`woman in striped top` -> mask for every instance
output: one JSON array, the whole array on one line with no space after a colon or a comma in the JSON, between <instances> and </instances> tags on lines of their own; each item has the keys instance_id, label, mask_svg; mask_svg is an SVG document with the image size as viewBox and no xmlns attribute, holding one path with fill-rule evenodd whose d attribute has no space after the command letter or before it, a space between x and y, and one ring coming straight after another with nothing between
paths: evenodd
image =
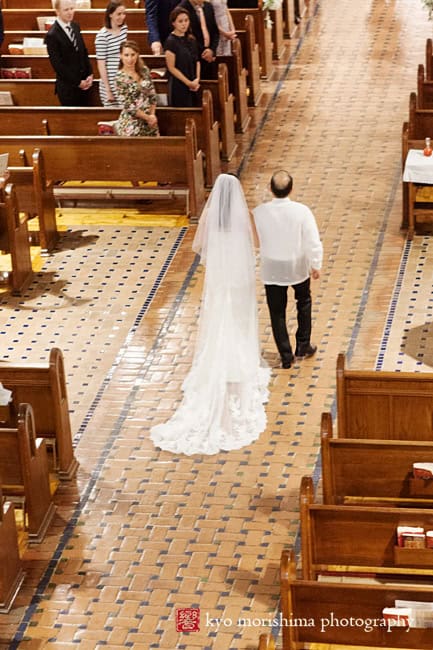
<instances>
[{"instance_id":1,"label":"woman in striped top","mask_svg":"<svg viewBox=\"0 0 433 650\"><path fill-rule=\"evenodd\" d=\"M126 10L121 0L113 0L108 3L105 13L105 25L97 34L95 40L95 46L97 63L100 79L99 84L100 96L102 104L109 107L120 106L116 93L115 78L119 67L120 53L120 46L127 38L128 29L125 23L126 14Z\"/></svg>"}]
</instances>

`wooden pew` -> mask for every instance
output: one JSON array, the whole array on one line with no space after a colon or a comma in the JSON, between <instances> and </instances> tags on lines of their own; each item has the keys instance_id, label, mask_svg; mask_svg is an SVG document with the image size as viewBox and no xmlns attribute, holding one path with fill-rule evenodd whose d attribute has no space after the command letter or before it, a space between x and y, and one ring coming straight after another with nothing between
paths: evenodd
<instances>
[{"instance_id":1,"label":"wooden pew","mask_svg":"<svg viewBox=\"0 0 433 650\"><path fill-rule=\"evenodd\" d=\"M420 63L418 67L417 80L417 109L433 109L433 79L429 79L426 77L424 65Z\"/></svg>"},{"instance_id":2,"label":"wooden pew","mask_svg":"<svg viewBox=\"0 0 433 650\"><path fill-rule=\"evenodd\" d=\"M236 119L235 128L237 132L244 133L247 129L250 120L250 116L248 112L247 85L247 70L243 67L241 46L239 41L235 40L232 44L232 55L228 56L217 56L217 62L227 65L227 69L229 84L229 90L234 95L235 103L235 113Z\"/></svg>"},{"instance_id":3,"label":"wooden pew","mask_svg":"<svg viewBox=\"0 0 433 650\"><path fill-rule=\"evenodd\" d=\"M283 11L284 37L289 38L293 38L298 30L298 25L296 19L295 4L295 0L283 0L283 4L282 7Z\"/></svg>"},{"instance_id":4,"label":"wooden pew","mask_svg":"<svg viewBox=\"0 0 433 650\"><path fill-rule=\"evenodd\" d=\"M26 220L20 217L18 202L15 188L13 184L0 179L0 249L11 255L11 271L7 276L12 295L21 295L27 288L33 279L33 275L30 252L29 234Z\"/></svg>"},{"instance_id":5,"label":"wooden pew","mask_svg":"<svg viewBox=\"0 0 433 650\"><path fill-rule=\"evenodd\" d=\"M19 553L18 539L17 532L14 509L14 505L9 501L4 501L1 489L1 478L0 481L0 589L0 613L8 613L21 586L25 576Z\"/></svg>"},{"instance_id":6,"label":"wooden pew","mask_svg":"<svg viewBox=\"0 0 433 650\"><path fill-rule=\"evenodd\" d=\"M13 411L18 412L20 403L25 401L31 405L34 415L36 436L51 442L54 446L55 467L61 480L69 480L75 476L78 466L73 450L63 354L59 348L51 348L48 364L40 364L30 365L26 363L15 364L11 363L0 363L0 381L5 388L12 391L13 401Z\"/></svg>"},{"instance_id":7,"label":"wooden pew","mask_svg":"<svg viewBox=\"0 0 433 650\"><path fill-rule=\"evenodd\" d=\"M266 635L268 634L261 634L259 640L258 650L276 650L275 642L273 637L272 634Z\"/></svg>"},{"instance_id":8,"label":"wooden pew","mask_svg":"<svg viewBox=\"0 0 433 650\"><path fill-rule=\"evenodd\" d=\"M19 502L23 505L28 527L29 541L37 543L41 542L51 521L55 511L50 492L48 465L45 440L36 437L32 408L29 404L19 404L16 428L0 428L0 472L3 494L13 500Z\"/></svg>"},{"instance_id":9,"label":"wooden pew","mask_svg":"<svg viewBox=\"0 0 433 650\"><path fill-rule=\"evenodd\" d=\"M262 95L262 91L260 79L259 47L256 41L255 35L254 20L250 14L245 17L245 30L237 30L237 37L241 45L242 55L242 59L245 63L248 74L247 83L249 91L248 98L248 105L253 106L257 106Z\"/></svg>"},{"instance_id":10,"label":"wooden pew","mask_svg":"<svg viewBox=\"0 0 433 650\"><path fill-rule=\"evenodd\" d=\"M29 231L28 235L32 243L37 244L41 247L41 254L47 254L55 248L59 238L56 221L55 203L52 183L46 180L45 168L42 151L36 150L32 156L31 165L23 156L22 166L9 167L9 181L14 184L17 195L19 210L25 213L27 220L38 216L39 232ZM0 116L0 129L4 122L4 116ZM20 118L16 114L15 125Z\"/></svg>"},{"instance_id":11,"label":"wooden pew","mask_svg":"<svg viewBox=\"0 0 433 650\"><path fill-rule=\"evenodd\" d=\"M397 546L397 526L420 526L427 530L433 530L433 510L422 509L319 504L315 502L312 477L304 476L301 481L300 498L300 505L302 573L304 580L316 580L320 574L351 573L360 573L405 576L410 578L417 573L431 576L433 572L433 554L431 548L411 548Z\"/></svg>"},{"instance_id":12,"label":"wooden pew","mask_svg":"<svg viewBox=\"0 0 433 650\"><path fill-rule=\"evenodd\" d=\"M409 149L424 149L425 143L425 137L430 137L433 132L433 110L417 108L417 98L416 93L411 93L409 104L409 120L403 124L402 137L402 168L403 170ZM431 222L433 205L432 203L426 203L418 200L417 191L420 185L410 182L403 182L403 225L408 225L408 239L411 240L416 230L416 224L422 222Z\"/></svg>"},{"instance_id":13,"label":"wooden pew","mask_svg":"<svg viewBox=\"0 0 433 650\"><path fill-rule=\"evenodd\" d=\"M250 15L254 18L255 34L259 48L260 62L260 72L262 77L267 79L271 77L273 70L272 58L273 54L272 32L272 28L266 26L265 15L266 12L262 9L262 0L259 0L259 6L256 8L232 8L229 1L230 12L236 29L244 29L246 16Z\"/></svg>"},{"instance_id":14,"label":"wooden pew","mask_svg":"<svg viewBox=\"0 0 433 650\"><path fill-rule=\"evenodd\" d=\"M0 150L9 153L11 164L18 160L23 149L28 156L37 148L43 150L47 176L51 181L58 182L75 180L80 181L102 181L106 183L121 181L131 182L134 186L130 188L121 188L116 186L94 187L56 187L55 196L61 198L101 198L114 197L133 200L152 196L156 198L162 194L167 197L184 196L187 202L187 213L194 218L198 218L204 205L205 199L202 150L198 150L195 123L189 117L186 122L184 136L151 137L134 137L132 152L131 147L132 141L130 137L110 136L0 136ZM161 184L157 188L139 187L140 181L157 181Z\"/></svg>"},{"instance_id":15,"label":"wooden pew","mask_svg":"<svg viewBox=\"0 0 433 650\"><path fill-rule=\"evenodd\" d=\"M425 62L425 66L426 80L433 80L433 41L430 37L426 41L426 46L425 55L426 57Z\"/></svg>"},{"instance_id":16,"label":"wooden pew","mask_svg":"<svg viewBox=\"0 0 433 650\"><path fill-rule=\"evenodd\" d=\"M119 117L120 109L97 107L4 107L0 107L0 135L97 135L97 124L101 121L115 121ZM161 135L182 135L185 130L186 118L192 118L196 122L198 147L203 150L205 161L206 185L212 186L221 170L219 131L219 123L214 120L212 96L210 90L203 90L202 106L198 108L183 108L161 107L157 109L158 122Z\"/></svg>"},{"instance_id":17,"label":"wooden pew","mask_svg":"<svg viewBox=\"0 0 433 650\"><path fill-rule=\"evenodd\" d=\"M46 35L47 31L29 30L21 29L14 30L9 29L4 32L4 38L2 46L2 51L7 53L10 45L23 43L24 38L35 38L44 39ZM148 39L148 31L142 26L137 30L128 30L128 39L133 40L138 44L141 54L152 54ZM89 55L95 55L95 39L98 29L85 29L81 26L81 33ZM95 74L97 71L97 67L95 62L92 66ZM0 65L4 65L1 60Z\"/></svg>"},{"instance_id":18,"label":"wooden pew","mask_svg":"<svg viewBox=\"0 0 433 650\"><path fill-rule=\"evenodd\" d=\"M402 505L418 507L433 507L433 480L415 479L413 475L413 463L422 462L433 462L433 446L430 442L394 440L378 440L332 437L332 419L330 413L323 413L321 424L321 449L323 492L323 502L330 505L347 504L368 505Z\"/></svg>"},{"instance_id":19,"label":"wooden pew","mask_svg":"<svg viewBox=\"0 0 433 650\"><path fill-rule=\"evenodd\" d=\"M203 90L208 89L212 95L215 120L220 123L221 152L223 160L230 160L237 146L235 138L234 96L229 92L227 66L221 63L218 67L218 80L202 81ZM0 92L10 92L15 106L59 106L58 98L54 93L54 79L31 79L9 80L2 79L0 83ZM100 106L97 82L91 88L91 106ZM168 88L166 80L155 80L156 93L167 94Z\"/></svg>"},{"instance_id":20,"label":"wooden pew","mask_svg":"<svg viewBox=\"0 0 433 650\"><path fill-rule=\"evenodd\" d=\"M44 3L39 0L25 0L27 8L23 9L23 3L18 0L8 0L7 5L4 0L2 2L2 10L5 29L10 30L38 30L37 18L42 16L55 17L55 14L48 1L45 8L40 8ZM105 7L108 3L104 0L104 7L94 8L94 2L91 9L77 9L74 15L74 19L80 26L82 30L100 30L104 24ZM129 30L141 30L145 28L145 15L144 8L128 8L126 20ZM11 2L16 5L11 7Z\"/></svg>"},{"instance_id":21,"label":"wooden pew","mask_svg":"<svg viewBox=\"0 0 433 650\"><path fill-rule=\"evenodd\" d=\"M385 607L395 607L395 600L433 602L433 589L428 587L411 586L403 587L399 586L325 582L297 579L293 551L283 550L281 557L280 570L282 619L288 623L282 626L283 638L283 650L302 650L314 643L326 644L326 649L335 644L345 648L356 646L399 648L430 650L432 641L432 630L425 628L387 626L382 614Z\"/></svg>"},{"instance_id":22,"label":"wooden pew","mask_svg":"<svg viewBox=\"0 0 433 650\"><path fill-rule=\"evenodd\" d=\"M249 74L243 66L242 54L240 42L236 41L233 46L233 53L229 56L218 56L217 60L219 64L224 63L227 67L229 92L233 93L235 100L236 130L241 133L245 132L249 123L250 117L248 113L247 78L251 78L252 91L257 97L257 83L258 79L253 77L253 73ZM53 70L47 55L3 55L1 64L3 68L31 68L32 79L49 80L53 75ZM142 60L150 70L157 68L165 68L165 56L142 55ZM91 105L100 105L99 94L95 83L91 92ZM95 56L90 56L96 80L99 78ZM257 78L257 61L254 57L254 51L249 56L251 63L255 68ZM201 86L204 91L208 86L208 80L201 80ZM53 101L54 88L49 91L50 101ZM248 47L252 46L251 34L249 34ZM59 104L56 96L55 105ZM155 87L160 82L155 81ZM251 25L248 20L249 30ZM21 79L18 81L30 81Z\"/></svg>"},{"instance_id":23,"label":"wooden pew","mask_svg":"<svg viewBox=\"0 0 433 650\"><path fill-rule=\"evenodd\" d=\"M337 403L338 437L433 441L433 373L422 373L348 370L345 366L345 355L341 353L337 359Z\"/></svg>"}]
</instances>

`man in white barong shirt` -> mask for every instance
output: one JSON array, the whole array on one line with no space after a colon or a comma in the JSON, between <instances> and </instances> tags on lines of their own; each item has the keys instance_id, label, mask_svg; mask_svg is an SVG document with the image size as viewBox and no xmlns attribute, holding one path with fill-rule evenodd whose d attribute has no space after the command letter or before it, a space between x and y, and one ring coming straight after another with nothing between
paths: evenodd
<instances>
[{"instance_id":1,"label":"man in white barong shirt","mask_svg":"<svg viewBox=\"0 0 433 650\"><path fill-rule=\"evenodd\" d=\"M306 205L294 201L289 198L294 181L288 172L281 170L273 174L270 185L274 197L271 201L261 204L253 210L254 219L259 240L261 263L261 276L265 286L267 302L270 314L273 334L280 355L283 368L290 368L295 358L299 359L308 358L315 354L317 347L311 344L311 320L312 304L310 288L310 278L319 279L323 256L323 248L314 215ZM297 326L295 355L292 350L287 329L286 316L288 286L293 287L297 310Z\"/></svg>"}]
</instances>

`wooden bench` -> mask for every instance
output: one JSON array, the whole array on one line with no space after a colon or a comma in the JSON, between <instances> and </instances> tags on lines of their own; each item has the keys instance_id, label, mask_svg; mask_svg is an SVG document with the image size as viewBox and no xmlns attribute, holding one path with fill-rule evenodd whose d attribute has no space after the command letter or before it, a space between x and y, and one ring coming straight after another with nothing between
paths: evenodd
<instances>
[{"instance_id":1,"label":"wooden bench","mask_svg":"<svg viewBox=\"0 0 433 650\"><path fill-rule=\"evenodd\" d=\"M203 172L203 154L197 147L196 127L194 121L188 117L186 121L184 136L144 137L96 136L0 136L0 151L8 152L12 166L18 161L23 150L29 157L36 148L43 151L47 178L54 182L78 181L77 185L57 186L53 194L60 199L87 198L120 198L126 200L137 200L151 196L155 198L162 195L167 198L185 197L187 204L187 214L198 219L205 202L205 194ZM101 187L82 187L82 181L102 181L108 185ZM141 181L158 181L158 187L139 186ZM120 187L115 184L120 181L132 182L132 187Z\"/></svg>"},{"instance_id":2,"label":"wooden bench","mask_svg":"<svg viewBox=\"0 0 433 650\"><path fill-rule=\"evenodd\" d=\"M2 492L0 486L0 596L0 613L8 613L20 588L25 576L22 565L19 553L17 530L15 518L14 505L8 501L4 501Z\"/></svg>"},{"instance_id":3,"label":"wooden bench","mask_svg":"<svg viewBox=\"0 0 433 650\"><path fill-rule=\"evenodd\" d=\"M348 370L345 366L345 354L339 354L337 360L337 403L338 437L433 441L433 373L424 373Z\"/></svg>"},{"instance_id":4,"label":"wooden bench","mask_svg":"<svg viewBox=\"0 0 433 650\"><path fill-rule=\"evenodd\" d=\"M6 2L2 0L2 10L5 29L10 30L38 30L37 18L44 16L54 18L55 14L48 1L45 8L40 8L44 3L40 0L25 0L27 8L23 9L23 3L18 0L10 0ZM105 9L107 4L104 0L104 4L97 9L92 1L92 9L77 9L74 14L74 19L80 26L82 30L100 30L104 24ZM141 30L145 28L145 15L144 8L128 8L126 21L129 30Z\"/></svg>"},{"instance_id":5,"label":"wooden bench","mask_svg":"<svg viewBox=\"0 0 433 650\"><path fill-rule=\"evenodd\" d=\"M266 26L265 12L262 7L262 0L259 0L259 6L256 8L240 8L236 2L236 8L232 8L232 4L229 0L228 4L233 21L236 29L243 30L245 27L245 19L248 14L253 17L255 29L255 35L259 49L260 63L260 71L261 77L267 79L271 77L273 72L273 66L272 59L273 55L272 28Z\"/></svg>"},{"instance_id":6,"label":"wooden bench","mask_svg":"<svg viewBox=\"0 0 433 650\"><path fill-rule=\"evenodd\" d=\"M225 64L227 69L229 92L233 93L235 100L236 130L241 133L245 132L250 120L248 109L247 80L252 79L252 91L257 97L257 80L243 66L241 43L237 40L233 45L232 55L216 57L218 64ZM48 56L44 55L4 55L1 60L2 68L31 68L32 79L48 80L54 75ZM166 64L164 56L145 55L141 57L143 61L150 70L157 68L165 68ZM97 81L92 88L90 98L91 105L100 105ZM99 76L95 56L90 56L96 80ZM23 99L19 101L15 98L15 103L31 105L28 99ZM252 65L256 66L258 72L257 63L252 52L249 56ZM201 80L201 86L204 91L208 86L208 80ZM53 103L54 85L53 80L53 87L49 92L50 102ZM249 33L248 47L254 45ZM154 80L156 89L161 82ZM53 104L58 105L57 96ZM19 79L19 81L30 81L25 79ZM167 92L165 84L163 92ZM251 26L250 20L247 25Z\"/></svg>"},{"instance_id":7,"label":"wooden bench","mask_svg":"<svg viewBox=\"0 0 433 650\"><path fill-rule=\"evenodd\" d=\"M4 107L0 106L0 134L5 135L97 135L97 125L99 121L116 121L120 113L119 109L96 107L16 107L12 106ZM186 118L194 119L196 126L198 147L203 150L205 162L206 186L212 186L221 170L220 154L219 123L214 120L212 95L209 90L204 90L202 100L202 106L198 108L183 108L161 107L157 109L158 122L161 135L182 135L185 130Z\"/></svg>"},{"instance_id":8,"label":"wooden bench","mask_svg":"<svg viewBox=\"0 0 433 650\"><path fill-rule=\"evenodd\" d=\"M44 39L47 33L46 31L20 29L12 30L8 28L4 33L4 38L2 46L3 52L8 53L10 45L17 44L22 44L25 38L33 38ZM140 29L134 30L128 29L128 39L133 40L138 44L141 54L152 54L148 39L148 32L142 25ZM89 55L95 55L95 39L99 29L84 29L81 25L81 33ZM96 73L97 69L96 63L92 62L93 72ZM0 61L0 66L3 67L3 61ZM19 54L15 56L21 56Z\"/></svg>"},{"instance_id":9,"label":"wooden bench","mask_svg":"<svg viewBox=\"0 0 433 650\"><path fill-rule=\"evenodd\" d=\"M433 133L433 110L418 108L416 93L411 93L409 104L409 121L403 123L402 136L402 169L403 171L407 155L410 149L418 149L423 150L425 145L425 137L430 137ZM422 201L422 197L419 196L418 191L423 185L410 182L403 182L403 225L408 225L408 239L411 240L416 230L417 223L432 221L432 215L433 203Z\"/></svg>"},{"instance_id":10,"label":"wooden bench","mask_svg":"<svg viewBox=\"0 0 433 650\"><path fill-rule=\"evenodd\" d=\"M427 81L433 80L433 40L430 38L426 39L425 58L425 77Z\"/></svg>"},{"instance_id":11,"label":"wooden bench","mask_svg":"<svg viewBox=\"0 0 433 650\"><path fill-rule=\"evenodd\" d=\"M258 650L276 650L275 642L273 637L272 634L261 634L259 640Z\"/></svg>"},{"instance_id":12,"label":"wooden bench","mask_svg":"<svg viewBox=\"0 0 433 650\"><path fill-rule=\"evenodd\" d=\"M323 492L323 503L334 505L342 504L411 506L418 507L433 507L433 480L415 479L413 475L413 463L424 462L433 462L433 444L421 441L385 440L338 438L332 438L332 419L330 413L323 413L321 424L321 449Z\"/></svg>"},{"instance_id":13,"label":"wooden bench","mask_svg":"<svg viewBox=\"0 0 433 650\"><path fill-rule=\"evenodd\" d=\"M416 574L432 576L433 572L433 553L431 548L410 548L397 546L397 526L419 526L427 530L433 530L433 510L422 509L319 504L315 502L313 481L311 477L305 476L301 480L300 497L300 505L302 573L304 580L317 580L319 575L357 573L396 575L410 577Z\"/></svg>"},{"instance_id":14,"label":"wooden bench","mask_svg":"<svg viewBox=\"0 0 433 650\"><path fill-rule=\"evenodd\" d=\"M48 364L43 363L31 365L24 363L17 364L0 362L0 381L5 388L12 391L13 401L12 411L18 412L19 404L25 402L31 404L34 416L36 436L48 440L54 447L55 468L61 480L69 480L75 476L78 466L73 449L63 354L59 348L51 348Z\"/></svg>"},{"instance_id":15,"label":"wooden bench","mask_svg":"<svg viewBox=\"0 0 433 650\"><path fill-rule=\"evenodd\" d=\"M9 181L14 184L17 195L19 209L20 213L25 213L27 219L38 218L39 226L39 231L29 231L29 236L32 243L40 246L42 255L49 253L55 248L59 238L56 221L55 204L52 183L48 182L46 178L43 154L39 149L33 153L30 163L23 154L22 166L9 167ZM3 114L0 118L0 129L4 123ZM21 119L17 114L14 125ZM14 133L11 127L8 132Z\"/></svg>"},{"instance_id":16,"label":"wooden bench","mask_svg":"<svg viewBox=\"0 0 433 650\"><path fill-rule=\"evenodd\" d=\"M428 587L379 585L327 582L297 579L293 551L285 550L281 554L280 570L282 619L288 622L282 626L283 640L283 650L303 650L313 643L326 644L327 650L334 644L347 648L354 646L401 648L424 650L431 650L432 638L432 629L386 625L382 612L386 607L394 607L397 600L433 603L433 589Z\"/></svg>"},{"instance_id":17,"label":"wooden bench","mask_svg":"<svg viewBox=\"0 0 433 650\"><path fill-rule=\"evenodd\" d=\"M221 155L224 160L230 160L236 148L235 134L234 97L229 90L227 66L221 63L218 67L218 80L202 81L203 90L208 89L212 94L214 117L220 123ZM0 83L0 92L10 92L14 106L59 106L58 98L54 93L54 79L31 79L9 80L2 79ZM100 102L97 83L91 88L91 106L100 106ZM156 93L167 94L168 90L167 80L155 80Z\"/></svg>"},{"instance_id":18,"label":"wooden bench","mask_svg":"<svg viewBox=\"0 0 433 650\"><path fill-rule=\"evenodd\" d=\"M27 288L33 280L33 273L31 261L30 248L29 233L26 219L22 219L20 215L17 197L16 190L13 184L0 179L0 249L11 255L11 270L9 273L3 272L3 278L7 279L12 295L21 295Z\"/></svg>"},{"instance_id":19,"label":"wooden bench","mask_svg":"<svg viewBox=\"0 0 433 650\"><path fill-rule=\"evenodd\" d=\"M243 61L245 61L246 68L248 73L247 81L248 89L248 105L253 106L257 106L262 95L262 91L260 77L259 47L256 41L255 35L254 18L250 15L245 16L245 30L237 30L237 37L241 45Z\"/></svg>"},{"instance_id":20,"label":"wooden bench","mask_svg":"<svg viewBox=\"0 0 433 650\"><path fill-rule=\"evenodd\" d=\"M417 79L417 108L422 109L433 109L433 79L427 79L425 72L424 64L419 64L418 68Z\"/></svg>"},{"instance_id":21,"label":"wooden bench","mask_svg":"<svg viewBox=\"0 0 433 650\"><path fill-rule=\"evenodd\" d=\"M37 543L41 542L51 521L55 511L50 491L48 464L45 440L36 437L33 413L30 405L25 403L19 405L17 417L17 428L0 428L0 473L3 495L15 502L23 506L30 541Z\"/></svg>"},{"instance_id":22,"label":"wooden bench","mask_svg":"<svg viewBox=\"0 0 433 650\"><path fill-rule=\"evenodd\" d=\"M283 0L282 8L283 12L284 37L290 38L294 37L298 29L298 24L296 20L295 0Z\"/></svg>"}]
</instances>

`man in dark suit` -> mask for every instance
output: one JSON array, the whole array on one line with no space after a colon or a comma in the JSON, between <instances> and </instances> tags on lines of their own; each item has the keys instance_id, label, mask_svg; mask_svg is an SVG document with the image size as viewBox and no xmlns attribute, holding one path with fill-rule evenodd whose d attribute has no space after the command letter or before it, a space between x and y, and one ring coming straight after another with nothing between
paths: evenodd
<instances>
[{"instance_id":1,"label":"man in dark suit","mask_svg":"<svg viewBox=\"0 0 433 650\"><path fill-rule=\"evenodd\" d=\"M169 19L171 11L179 4L179 0L145 0L146 16L146 22L149 33L149 41L153 54L158 55L162 54L164 42L172 30Z\"/></svg>"},{"instance_id":2,"label":"man in dark suit","mask_svg":"<svg viewBox=\"0 0 433 650\"><path fill-rule=\"evenodd\" d=\"M57 14L57 19L47 34L45 40L51 64L56 74L56 81L55 90L61 104L65 106L84 106L89 104L89 90L93 83L92 70L87 50L80 31L79 25L73 22L75 3L71 0L55 0L54 7Z\"/></svg>"},{"instance_id":3,"label":"man in dark suit","mask_svg":"<svg viewBox=\"0 0 433 650\"><path fill-rule=\"evenodd\" d=\"M0 48L4 38L4 34L3 19L1 5L0 6Z\"/></svg>"},{"instance_id":4,"label":"man in dark suit","mask_svg":"<svg viewBox=\"0 0 433 650\"><path fill-rule=\"evenodd\" d=\"M201 72L200 77L203 79L215 79L217 76L217 69L215 61L216 51L219 40L219 32L212 4L203 0L183 0L178 4L187 10L189 14L191 23L191 31L197 41L201 59ZM201 25L204 18L205 25Z\"/></svg>"}]
</instances>

